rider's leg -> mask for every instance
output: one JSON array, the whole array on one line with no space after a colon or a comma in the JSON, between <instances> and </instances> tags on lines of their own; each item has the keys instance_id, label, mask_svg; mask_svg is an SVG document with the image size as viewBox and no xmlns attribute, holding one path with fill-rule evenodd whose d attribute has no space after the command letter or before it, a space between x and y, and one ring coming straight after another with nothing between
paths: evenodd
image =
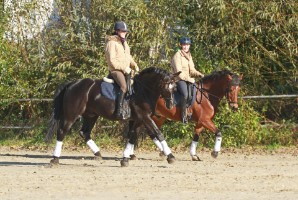
<instances>
[{"instance_id":1,"label":"rider's leg","mask_svg":"<svg viewBox=\"0 0 298 200\"><path fill-rule=\"evenodd\" d=\"M118 84L120 88L119 92L117 96L116 105L116 117L122 119L123 107L123 102L125 94L127 90L126 80L124 74L120 71L112 71L111 74L116 82Z\"/></svg>"},{"instance_id":2,"label":"rider's leg","mask_svg":"<svg viewBox=\"0 0 298 200\"><path fill-rule=\"evenodd\" d=\"M180 93L182 96L180 104L181 110L181 115L182 121L183 123L187 123L186 109L186 105L188 96L188 92L187 83L184 81L181 80L177 82L177 88Z\"/></svg>"}]
</instances>

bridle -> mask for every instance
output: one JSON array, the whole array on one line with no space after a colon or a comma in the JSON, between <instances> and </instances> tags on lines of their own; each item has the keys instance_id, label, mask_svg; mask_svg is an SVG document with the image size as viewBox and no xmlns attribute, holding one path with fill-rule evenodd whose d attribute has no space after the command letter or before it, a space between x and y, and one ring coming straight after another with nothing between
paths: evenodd
<instances>
[{"instance_id":1,"label":"bridle","mask_svg":"<svg viewBox=\"0 0 298 200\"><path fill-rule=\"evenodd\" d=\"M232 107L234 106L232 105L238 104L238 102L232 101L231 101L229 97L230 93L231 91L232 93L231 87L233 86L237 86L235 87L239 86L239 82L238 84L233 82L232 80L230 83L229 81L228 87L226 89L225 95L229 105Z\"/></svg>"},{"instance_id":2,"label":"bridle","mask_svg":"<svg viewBox=\"0 0 298 200\"><path fill-rule=\"evenodd\" d=\"M196 89L200 91L201 93L201 97L204 96L210 101L209 96L211 96L217 98L219 101L223 98L221 97L220 97L209 92L204 88L203 87L203 83L201 79L199 83L200 85L199 87L196 83L195 85ZM225 90L225 95L223 96L225 96L227 100L229 105L232 107L234 107L232 106L238 103L234 101L231 101L229 97L231 90L232 92L231 87L234 86L239 86L240 84L240 83L232 80L232 81L229 82L228 86ZM200 104L202 100L202 98L199 99L201 99L200 102L197 102Z\"/></svg>"},{"instance_id":3,"label":"bridle","mask_svg":"<svg viewBox=\"0 0 298 200\"><path fill-rule=\"evenodd\" d=\"M165 89L162 89L161 96L165 101L167 103L165 104L170 103L170 105L173 105L174 100L173 93L174 92L169 92L172 94L168 97L164 97L164 93L163 95ZM171 83L174 81L170 81L168 82L164 82L161 84L168 85L169 89L168 87L168 90L172 90L174 87L175 86ZM164 88L163 86L162 88Z\"/></svg>"}]
</instances>

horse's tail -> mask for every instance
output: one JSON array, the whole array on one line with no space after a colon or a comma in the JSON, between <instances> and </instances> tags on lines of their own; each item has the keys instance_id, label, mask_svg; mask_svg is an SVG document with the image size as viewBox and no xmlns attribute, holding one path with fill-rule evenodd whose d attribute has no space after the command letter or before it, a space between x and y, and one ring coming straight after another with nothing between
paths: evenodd
<instances>
[{"instance_id":1,"label":"horse's tail","mask_svg":"<svg viewBox=\"0 0 298 200\"><path fill-rule=\"evenodd\" d=\"M58 130L60 122L61 121L63 120L63 103L64 95L67 89L72 83L73 82L68 82L68 83L60 85L56 92L53 102L53 112L50 120L49 125L48 131L45 137L45 141L46 143L50 143L52 141L53 135Z\"/></svg>"}]
</instances>

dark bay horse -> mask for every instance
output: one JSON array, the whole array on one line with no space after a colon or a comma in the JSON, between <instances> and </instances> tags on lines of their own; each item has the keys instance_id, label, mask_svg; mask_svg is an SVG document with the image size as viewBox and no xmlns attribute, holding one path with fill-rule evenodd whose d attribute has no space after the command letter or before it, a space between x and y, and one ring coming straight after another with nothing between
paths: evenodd
<instances>
[{"instance_id":1,"label":"dark bay horse","mask_svg":"<svg viewBox=\"0 0 298 200\"><path fill-rule=\"evenodd\" d=\"M217 157L221 147L222 135L219 129L215 125L212 120L215 115L217 111L218 106L222 98L226 97L227 100L231 109L236 110L238 109L238 93L240 90L240 82L243 76L234 74L228 70L224 70L220 71L215 71L209 75L202 78L202 80L196 83L197 92L196 93L195 101L192 106L188 107L188 112L192 113L190 120L195 122L195 127L193 136L193 140L191 144L190 150L190 154L193 161L198 161L200 160L196 153L196 149L198 142L200 134L204 128L206 128L215 134L215 144L214 149L211 154L215 158ZM164 101L161 97L157 102L155 111L155 115L151 117L159 128L163 125L167 118L176 121L181 121L181 110L179 106L175 106L171 109L167 109L164 105ZM160 150L162 153L163 149L158 140L151 135L151 138ZM130 156L134 159L134 154Z\"/></svg>"},{"instance_id":2,"label":"dark bay horse","mask_svg":"<svg viewBox=\"0 0 298 200\"><path fill-rule=\"evenodd\" d=\"M51 164L59 164L59 158L61 154L63 140L66 134L70 129L76 120L82 117L83 119L83 123L80 134L84 137L85 141L97 158L101 158L100 149L90 137L91 131L95 123L99 116L103 117L110 120L117 120L115 113L115 100L109 99L102 95L101 87L100 86L103 80L95 80L88 78L78 80L62 85L57 91L54 100L54 109L49 130L44 141L50 142L55 131L57 134L57 140ZM176 87L175 81L178 74L170 74L166 71L158 68L151 67L145 69L134 77L134 82L132 86L134 92L130 98L129 103L131 110L131 117L127 120L133 120L136 124L143 124L148 131L149 135L156 135L165 149L167 153L169 163L173 162L174 158L162 134L152 119L150 119L156 105L156 103L160 96L164 98L166 102L166 107L171 108L173 105L173 92ZM127 158L129 158L131 150L133 150L134 142L136 138L134 134L131 134L130 139L124 151L121 163L122 166L128 166ZM137 126L132 128L132 133L136 132Z\"/></svg>"}]
</instances>

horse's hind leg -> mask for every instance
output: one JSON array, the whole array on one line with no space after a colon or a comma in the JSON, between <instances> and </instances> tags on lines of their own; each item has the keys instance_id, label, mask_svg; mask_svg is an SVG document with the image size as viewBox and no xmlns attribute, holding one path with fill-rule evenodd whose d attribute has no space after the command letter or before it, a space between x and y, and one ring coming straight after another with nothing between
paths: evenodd
<instances>
[{"instance_id":1,"label":"horse's hind leg","mask_svg":"<svg viewBox=\"0 0 298 200\"><path fill-rule=\"evenodd\" d=\"M96 161L97 160L101 160L102 158L101 153L100 155L100 150L99 148L91 138L91 134L92 128L93 128L95 123L98 118L97 115L96 117L88 118L83 118L83 124L82 128L80 132L80 134L84 139L86 143L89 147L95 156Z\"/></svg>"},{"instance_id":2,"label":"horse's hind leg","mask_svg":"<svg viewBox=\"0 0 298 200\"><path fill-rule=\"evenodd\" d=\"M60 127L57 132L57 139L55 149L53 154L53 158L50 162L50 163L56 165L54 164L59 164L59 157L60 159L63 144L63 140L64 140L66 134L70 129L75 120L71 121L61 122L59 122L64 124L60 125L62 128Z\"/></svg>"}]
</instances>

